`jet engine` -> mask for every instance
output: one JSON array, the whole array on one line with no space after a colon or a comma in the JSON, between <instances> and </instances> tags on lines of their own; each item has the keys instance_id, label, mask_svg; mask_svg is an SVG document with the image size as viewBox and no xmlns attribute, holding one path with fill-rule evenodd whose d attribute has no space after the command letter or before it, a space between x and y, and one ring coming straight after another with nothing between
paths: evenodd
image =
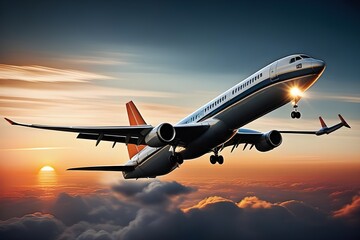
<instances>
[{"instance_id":1,"label":"jet engine","mask_svg":"<svg viewBox=\"0 0 360 240\"><path fill-rule=\"evenodd\" d=\"M281 133L275 130L273 130L263 134L259 140L255 144L256 149L259 151L264 152L269 151L279 146L282 142L282 138Z\"/></svg>"},{"instance_id":2,"label":"jet engine","mask_svg":"<svg viewBox=\"0 0 360 240\"><path fill-rule=\"evenodd\" d=\"M174 140L176 133L175 129L171 124L167 123L162 123L154 128L147 134L145 138L145 142L148 146L153 147L161 147L166 145L172 141Z\"/></svg>"}]
</instances>

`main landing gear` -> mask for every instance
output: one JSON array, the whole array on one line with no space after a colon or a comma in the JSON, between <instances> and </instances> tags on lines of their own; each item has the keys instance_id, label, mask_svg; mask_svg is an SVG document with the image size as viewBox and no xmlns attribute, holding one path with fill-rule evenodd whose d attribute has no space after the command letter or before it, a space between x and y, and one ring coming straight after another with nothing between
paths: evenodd
<instances>
[{"instance_id":1,"label":"main landing gear","mask_svg":"<svg viewBox=\"0 0 360 240\"><path fill-rule=\"evenodd\" d=\"M213 164L219 163L220 165L224 163L224 160L223 156L219 155L211 155L210 158L210 163Z\"/></svg>"},{"instance_id":2,"label":"main landing gear","mask_svg":"<svg viewBox=\"0 0 360 240\"><path fill-rule=\"evenodd\" d=\"M221 149L217 148L216 148L212 150L214 153L214 155L211 155L210 158L210 163L213 164L219 163L221 166L224 162L224 160L223 156L222 156L218 154L220 150L221 152L222 148Z\"/></svg>"},{"instance_id":3,"label":"main landing gear","mask_svg":"<svg viewBox=\"0 0 360 240\"><path fill-rule=\"evenodd\" d=\"M294 104L293 108L295 109L291 112L291 118L296 119L294 118L299 119L301 117L301 113L297 110L298 106L297 104Z\"/></svg>"}]
</instances>

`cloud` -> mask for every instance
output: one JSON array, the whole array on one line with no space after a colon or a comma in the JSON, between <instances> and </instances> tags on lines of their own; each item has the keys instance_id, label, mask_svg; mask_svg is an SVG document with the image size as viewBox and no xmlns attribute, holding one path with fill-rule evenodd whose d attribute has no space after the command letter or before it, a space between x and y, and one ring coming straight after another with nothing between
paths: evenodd
<instances>
[{"instance_id":1,"label":"cloud","mask_svg":"<svg viewBox=\"0 0 360 240\"><path fill-rule=\"evenodd\" d=\"M60 219L67 225L72 225L82 220L87 218L89 213L91 209L85 202L82 197L78 196L73 197L65 193L61 193L57 199L52 210L53 214L59 219Z\"/></svg>"},{"instance_id":2,"label":"cloud","mask_svg":"<svg viewBox=\"0 0 360 240\"><path fill-rule=\"evenodd\" d=\"M103 230L98 231L92 230L94 229L89 229L82 233L76 238L79 240L110 240L114 239L111 235L111 234Z\"/></svg>"},{"instance_id":3,"label":"cloud","mask_svg":"<svg viewBox=\"0 0 360 240\"><path fill-rule=\"evenodd\" d=\"M357 95L350 95L352 94L344 95L339 95L339 93L338 93L331 95L326 94L318 92L312 92L308 94L307 93L307 97L314 99L325 100L330 100L346 102L351 103L360 103L360 97Z\"/></svg>"},{"instance_id":4,"label":"cloud","mask_svg":"<svg viewBox=\"0 0 360 240\"><path fill-rule=\"evenodd\" d=\"M127 200L137 202L143 205L153 205L151 206L159 205L161 206L168 205L171 201L173 197L177 197L184 194L188 194L196 190L193 188L184 186L174 181L170 182L162 182L160 181L144 182L121 181L121 182L111 188L113 191L122 195Z\"/></svg>"},{"instance_id":5,"label":"cloud","mask_svg":"<svg viewBox=\"0 0 360 240\"><path fill-rule=\"evenodd\" d=\"M188 208L184 208L183 210L184 212L188 212L193 209L202 209L215 203L228 202L233 202L230 200L222 197L216 196L211 196L213 197L208 197L202 200L197 204L193 206Z\"/></svg>"},{"instance_id":6,"label":"cloud","mask_svg":"<svg viewBox=\"0 0 360 240\"><path fill-rule=\"evenodd\" d=\"M43 211L44 210L47 203L38 198L34 197L28 197L26 198L20 198L22 199L14 198L6 198L0 199L0 204L1 208L0 215L0 220L5 220L14 217L19 217L39 211Z\"/></svg>"},{"instance_id":7,"label":"cloud","mask_svg":"<svg viewBox=\"0 0 360 240\"><path fill-rule=\"evenodd\" d=\"M148 100L161 98L174 99L178 97L177 93L162 91L155 91L143 89L132 89L122 88L113 77L76 70L50 68L41 66L24 66L6 65L2 64L0 67L0 107L2 115L19 117L26 116L37 116L40 118L49 117L59 119L65 119L70 116L76 119L92 119L96 118L101 121L119 118L120 117L113 114L118 112L119 105L135 99L137 103L144 102L144 107L145 111L159 112L156 116L166 117L166 121L175 121L190 111L184 108L154 103ZM110 85L103 86L98 80L102 79L107 80L113 80ZM85 124L72 122L69 124Z\"/></svg>"},{"instance_id":8,"label":"cloud","mask_svg":"<svg viewBox=\"0 0 360 240\"><path fill-rule=\"evenodd\" d=\"M250 196L252 197L246 197L238 203L238 206L241 208L271 208L273 205L271 203L261 200L255 196Z\"/></svg>"},{"instance_id":9,"label":"cloud","mask_svg":"<svg viewBox=\"0 0 360 240\"><path fill-rule=\"evenodd\" d=\"M0 235L1 239L5 239L9 240L16 239L28 239L30 238L40 240L55 239L58 235L64 231L65 227L62 222L57 219L53 216L49 214L38 213L30 214L26 215L20 218L13 218L6 221L0 222Z\"/></svg>"},{"instance_id":10,"label":"cloud","mask_svg":"<svg viewBox=\"0 0 360 240\"><path fill-rule=\"evenodd\" d=\"M12 65L0 64L0 79L7 80L15 80L35 82L42 82L53 83L60 82L83 83L91 80L114 79L113 77L99 74L70 69L61 69L53 68L42 66L35 65L31 66L22 66Z\"/></svg>"},{"instance_id":11,"label":"cloud","mask_svg":"<svg viewBox=\"0 0 360 240\"><path fill-rule=\"evenodd\" d=\"M215 196L204 198L189 208L183 210L179 209L179 198L194 191L194 188L188 187L176 182L156 181L122 181L111 187L113 192L106 195L84 195L72 196L66 193L60 194L49 210L49 214L37 213L0 222L0 239L21 239L25 236L38 236L38 239L102 239L106 240L111 239L133 240L142 239L170 239L174 240L181 239L297 239L357 239L360 235L358 228L347 224L339 217L334 217L302 201L293 200L274 202L261 198L255 195L243 197L237 202L225 197ZM356 205L358 197L356 197L351 205ZM45 233L41 233L40 226Z\"/></svg>"},{"instance_id":12,"label":"cloud","mask_svg":"<svg viewBox=\"0 0 360 240\"><path fill-rule=\"evenodd\" d=\"M360 224L360 195L357 195L353 197L352 202L344 206L340 209L334 212L334 217L339 218L343 218L351 221L352 222Z\"/></svg>"}]
</instances>

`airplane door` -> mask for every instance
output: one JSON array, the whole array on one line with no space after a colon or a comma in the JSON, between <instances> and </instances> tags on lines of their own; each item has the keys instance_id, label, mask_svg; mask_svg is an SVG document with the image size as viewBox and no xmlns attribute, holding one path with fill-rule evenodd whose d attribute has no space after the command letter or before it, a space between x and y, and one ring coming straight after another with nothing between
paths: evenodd
<instances>
[{"instance_id":1,"label":"airplane door","mask_svg":"<svg viewBox=\"0 0 360 240\"><path fill-rule=\"evenodd\" d=\"M270 65L270 78L272 81L276 80L277 76L277 70L276 72L277 68L277 60L276 62Z\"/></svg>"}]
</instances>

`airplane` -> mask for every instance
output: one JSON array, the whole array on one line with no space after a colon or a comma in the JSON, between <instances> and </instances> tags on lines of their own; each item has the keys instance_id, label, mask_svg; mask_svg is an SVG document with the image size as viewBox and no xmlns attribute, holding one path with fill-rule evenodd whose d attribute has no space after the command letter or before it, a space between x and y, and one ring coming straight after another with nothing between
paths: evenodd
<instances>
[{"instance_id":1,"label":"airplane","mask_svg":"<svg viewBox=\"0 0 360 240\"><path fill-rule=\"evenodd\" d=\"M152 178L170 173L182 164L186 160L195 159L208 153L213 153L210 157L211 164L224 164L224 157L219 154L225 147L232 147L231 152L241 144L244 144L244 150L249 144L251 150L254 146L258 151L265 152L269 151L280 146L282 142L282 134L310 134L319 136L333 132L344 126L350 129L349 125L339 113L340 123L330 127L325 124L324 120L320 117L321 129L317 131L282 131L274 130L263 132L241 128L245 125L292 101L293 109L290 116L294 119L299 119L301 115L297 105L303 93L317 81L323 73L326 66L324 61L316 59L304 54L294 54L275 61L264 67L210 101L174 125L166 122L162 123L157 126L148 125L133 102L127 102L126 107L130 126L115 126L73 127L51 126L19 123L5 118L11 125L15 125L34 128L78 133L77 139L96 140L96 146L102 141L108 141L113 143L112 147L115 147L116 143L126 143L130 160L123 165L113 166L97 166L69 168L68 170L103 171L121 171L125 179L137 178Z\"/></svg>"}]
</instances>

